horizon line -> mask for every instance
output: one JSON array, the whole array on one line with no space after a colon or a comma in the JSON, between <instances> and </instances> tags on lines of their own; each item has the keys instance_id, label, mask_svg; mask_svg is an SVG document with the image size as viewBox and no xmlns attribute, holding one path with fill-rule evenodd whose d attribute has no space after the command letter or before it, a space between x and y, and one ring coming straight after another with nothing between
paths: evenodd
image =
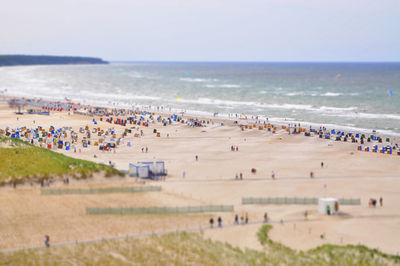
<instances>
[{"instance_id":1,"label":"horizon line","mask_svg":"<svg viewBox=\"0 0 400 266\"><path fill-rule=\"evenodd\" d=\"M329 63L347 63L357 64L380 63L392 63L396 64L400 63L400 61L214 61L210 60L210 61L180 60L125 60L114 60L104 59L102 60L106 60L111 63Z\"/></svg>"}]
</instances>

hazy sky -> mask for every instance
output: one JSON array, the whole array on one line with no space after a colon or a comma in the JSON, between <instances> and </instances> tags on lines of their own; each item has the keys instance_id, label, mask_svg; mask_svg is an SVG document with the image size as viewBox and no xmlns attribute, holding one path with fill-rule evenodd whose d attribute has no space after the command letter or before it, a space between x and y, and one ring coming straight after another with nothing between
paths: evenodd
<instances>
[{"instance_id":1,"label":"hazy sky","mask_svg":"<svg viewBox=\"0 0 400 266\"><path fill-rule=\"evenodd\" d=\"M95 56L110 60L220 61L400 61L400 0L1 0L0 9L0 54L41 54Z\"/></svg>"}]
</instances>

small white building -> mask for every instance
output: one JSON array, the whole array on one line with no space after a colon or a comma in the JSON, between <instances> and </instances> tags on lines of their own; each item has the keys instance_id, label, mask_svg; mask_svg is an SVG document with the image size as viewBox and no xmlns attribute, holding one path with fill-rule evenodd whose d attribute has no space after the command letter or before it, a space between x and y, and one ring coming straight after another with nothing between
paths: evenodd
<instances>
[{"instance_id":1,"label":"small white building","mask_svg":"<svg viewBox=\"0 0 400 266\"><path fill-rule=\"evenodd\" d=\"M131 177L148 178L149 178L149 176L150 170L148 165L136 164L131 164L130 162L129 167L129 174Z\"/></svg>"},{"instance_id":2,"label":"small white building","mask_svg":"<svg viewBox=\"0 0 400 266\"><path fill-rule=\"evenodd\" d=\"M339 200L335 198L319 198L318 203L318 212L322 214L337 214L339 211Z\"/></svg>"},{"instance_id":3,"label":"small white building","mask_svg":"<svg viewBox=\"0 0 400 266\"><path fill-rule=\"evenodd\" d=\"M136 164L129 163L129 174L131 177L150 178L154 178L159 176L163 176L167 175L167 172L165 168L165 163L162 161L153 161L149 162L139 162Z\"/></svg>"}]
</instances>

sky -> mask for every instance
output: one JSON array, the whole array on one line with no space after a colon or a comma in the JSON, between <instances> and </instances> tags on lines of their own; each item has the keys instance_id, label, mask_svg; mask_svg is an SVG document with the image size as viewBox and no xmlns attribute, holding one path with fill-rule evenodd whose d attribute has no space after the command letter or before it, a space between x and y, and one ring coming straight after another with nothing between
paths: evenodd
<instances>
[{"instance_id":1,"label":"sky","mask_svg":"<svg viewBox=\"0 0 400 266\"><path fill-rule=\"evenodd\" d=\"M328 61L400 61L400 0L394 0L147 0L1 0L0 11L0 54L16 54L93 56L112 61L261 61L265 62Z\"/></svg>"}]
</instances>

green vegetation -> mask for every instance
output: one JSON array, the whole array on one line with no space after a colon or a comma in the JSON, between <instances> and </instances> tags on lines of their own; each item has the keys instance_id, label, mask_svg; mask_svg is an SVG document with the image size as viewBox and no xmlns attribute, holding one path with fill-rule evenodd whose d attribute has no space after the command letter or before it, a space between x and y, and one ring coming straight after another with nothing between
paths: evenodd
<instances>
[{"instance_id":1,"label":"green vegetation","mask_svg":"<svg viewBox=\"0 0 400 266\"><path fill-rule=\"evenodd\" d=\"M96 172L105 171L105 176L122 175L119 171L109 166L103 165L88 161L76 159L60 154L44 148L37 147L17 139L13 139L0 137L0 186L9 183L21 183L28 179L39 181L45 178L53 178L56 176L69 176L75 178L87 178L92 176Z\"/></svg>"},{"instance_id":2,"label":"green vegetation","mask_svg":"<svg viewBox=\"0 0 400 266\"><path fill-rule=\"evenodd\" d=\"M58 64L56 65L63 64L108 64L108 62L103 60L99 58L85 57L59 56L43 56L21 55L0 55L0 66L5 66L28 65L51 65Z\"/></svg>"},{"instance_id":3,"label":"green vegetation","mask_svg":"<svg viewBox=\"0 0 400 266\"><path fill-rule=\"evenodd\" d=\"M268 239L268 231L272 228L269 224L260 229L258 236L265 244L265 251L259 251L247 249L243 250L233 247L229 244L204 239L200 233L187 233L171 234L160 236L153 236L144 238L120 240L111 240L94 243L60 247L55 247L6 253L0 253L0 265L124 265L128 264L141 265L391 265L400 263L400 258L361 246L341 246L325 245L307 252L297 252Z\"/></svg>"},{"instance_id":4,"label":"green vegetation","mask_svg":"<svg viewBox=\"0 0 400 266\"><path fill-rule=\"evenodd\" d=\"M260 242L265 248L267 254L274 264L278 262L284 265L385 265L400 264L400 256L392 255L381 252L376 249L371 249L362 245L349 245L343 246L328 244L323 245L305 252L298 252L268 238L268 232L272 229L272 225L265 225L258 231L257 236Z\"/></svg>"}]
</instances>

